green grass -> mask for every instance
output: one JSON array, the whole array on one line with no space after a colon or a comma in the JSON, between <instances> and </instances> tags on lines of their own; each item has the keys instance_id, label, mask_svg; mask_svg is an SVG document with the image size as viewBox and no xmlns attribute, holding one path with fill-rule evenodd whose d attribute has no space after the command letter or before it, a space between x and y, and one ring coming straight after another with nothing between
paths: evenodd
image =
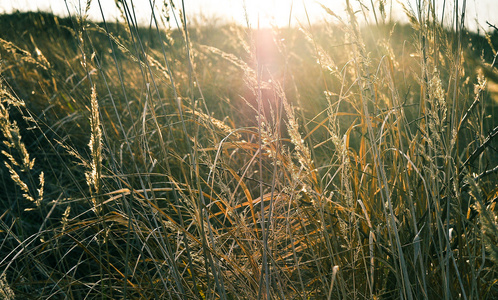
<instances>
[{"instance_id":1,"label":"green grass","mask_svg":"<svg viewBox=\"0 0 498 300\"><path fill-rule=\"evenodd\" d=\"M167 29L137 27L127 16L128 7L122 4L123 23L94 23L81 16L61 18L45 13L18 13L0 16L1 131L0 204L0 298L59 299L412 299L493 299L498 297L498 228L496 206L498 196L497 113L496 30L484 36L465 31L462 27L444 28L437 23L438 13L427 5L420 16L407 10L411 25L387 23L379 6L369 7L379 24L360 27L353 12L343 21L331 14L327 22L297 28L258 30L237 26L186 22L177 7L155 12L158 24L163 20Z\"/></svg>"}]
</instances>

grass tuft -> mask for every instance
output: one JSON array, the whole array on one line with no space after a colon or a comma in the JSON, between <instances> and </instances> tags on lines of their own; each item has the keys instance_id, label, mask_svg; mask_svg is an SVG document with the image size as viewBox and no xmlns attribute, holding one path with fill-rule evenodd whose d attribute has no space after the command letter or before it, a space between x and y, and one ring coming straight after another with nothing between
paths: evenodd
<instances>
[{"instance_id":1,"label":"grass tuft","mask_svg":"<svg viewBox=\"0 0 498 300\"><path fill-rule=\"evenodd\" d=\"M137 25L132 1L118 1L121 21L93 23L87 16L91 5L101 9L99 2L87 1L83 15L62 18L46 13L18 13L0 16L0 73L2 80L0 95L1 166L0 171L0 298L207 299L490 299L498 298L498 221L496 207L498 196L496 65L497 30L482 35L466 31L460 20L451 27L439 23L443 16L430 1L418 1L416 7L404 6L410 25L391 23L386 1L374 1L354 9L354 2L346 0L347 17L339 17L333 10L322 5L329 18L322 23L300 24L300 28L255 29L188 19L182 3L155 4L148 28ZM455 7L454 18L462 20L466 11Z\"/></svg>"}]
</instances>

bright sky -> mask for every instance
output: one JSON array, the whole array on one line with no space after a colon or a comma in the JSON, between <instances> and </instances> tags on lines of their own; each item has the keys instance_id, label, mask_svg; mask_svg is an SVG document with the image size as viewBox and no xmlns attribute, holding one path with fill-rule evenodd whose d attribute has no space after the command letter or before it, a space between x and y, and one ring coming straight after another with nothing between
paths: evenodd
<instances>
[{"instance_id":1,"label":"bright sky","mask_svg":"<svg viewBox=\"0 0 498 300\"><path fill-rule=\"evenodd\" d=\"M327 15L318 3L322 3L337 14L344 17L345 0L322 0L318 1L312 0L184 0L186 13L191 16L201 14L208 18L216 16L245 25L245 10L252 28L257 27L258 19L261 27L267 27L272 24L282 27L287 26L292 6L291 24L296 26L298 21L302 23L306 22L305 6L310 20L323 20ZM498 0L458 0L460 9L467 2L467 27L473 30L477 28L476 19L487 30L489 30L486 21L498 26ZM66 0L0 0L0 12L9 12L13 10L38 10L49 11L59 15L67 15ZM106 14L106 19L115 20L119 13L115 6L115 0L91 0L90 16L95 20L102 20L98 4L100 2ZM139 22L146 24L150 17L150 2L162 3L158 0L125 0L129 3L134 2ZM415 4L416 0L385 0L388 11L392 3L393 11L393 16L403 15L399 2ZM72 13L86 6L86 0L67 0L67 5ZM446 6L445 11L449 12L453 10L455 0L446 0ZM380 0L362 0L370 8L371 2L377 4ZM177 7L181 7L182 0L172 0ZM350 0L358 9L358 1ZM443 0L435 0L442 7ZM445 20L451 20L448 16Z\"/></svg>"}]
</instances>

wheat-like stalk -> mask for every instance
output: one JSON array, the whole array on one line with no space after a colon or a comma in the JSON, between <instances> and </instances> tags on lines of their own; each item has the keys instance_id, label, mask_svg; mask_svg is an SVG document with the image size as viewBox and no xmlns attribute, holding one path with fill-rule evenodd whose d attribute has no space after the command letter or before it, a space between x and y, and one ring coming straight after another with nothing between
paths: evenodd
<instances>
[{"instance_id":1,"label":"wheat-like stalk","mask_svg":"<svg viewBox=\"0 0 498 300\"><path fill-rule=\"evenodd\" d=\"M95 211L100 213L102 203L96 199L101 199L100 195L101 193L102 165L102 133L100 121L99 106L95 87L93 86L91 96L91 111L90 122L91 132L90 141L88 145L91 153L91 161L89 166L90 170L85 173L88 187L89 186Z\"/></svg>"}]
</instances>

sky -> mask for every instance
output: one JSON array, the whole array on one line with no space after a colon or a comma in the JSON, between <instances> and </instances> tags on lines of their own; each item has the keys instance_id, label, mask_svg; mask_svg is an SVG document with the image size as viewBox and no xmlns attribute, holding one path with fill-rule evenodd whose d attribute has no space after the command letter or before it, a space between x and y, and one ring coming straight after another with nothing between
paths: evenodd
<instances>
[{"instance_id":1,"label":"sky","mask_svg":"<svg viewBox=\"0 0 498 300\"><path fill-rule=\"evenodd\" d=\"M252 27L256 28L259 22L260 27L267 27L274 25L281 27L287 26L290 20L292 27L307 23L306 12L311 21L320 21L326 18L333 20L325 12L319 3L325 5L338 15L345 18L345 0L323 0L319 1L311 0L184 0L185 10L188 17L203 15L207 20L220 19L237 22L242 25L247 25L247 19ZM466 3L466 27L474 31L480 26L486 30L490 29L486 21L498 26L498 1L494 0L446 0L445 12L453 11L454 5L458 1L460 9ZM52 12L58 15L68 15L68 9L73 14L86 6L86 0L0 0L0 13L16 10L24 11L28 10L33 11L39 10ZM115 20L120 15L115 6L115 0L92 0L89 13L91 18L97 21L102 20L98 3L102 5L107 20ZM150 2L164 2L157 0L125 0L129 3L134 2L138 20L141 24L147 24L150 19ZM405 21L399 1L414 7L417 0L384 0L388 9L392 7L392 16ZM377 4L380 0L362 0L370 8L371 2ZM172 0L178 8L182 6L182 0ZM441 12L443 0L435 0ZM358 1L350 0L358 10ZM452 20L447 15L446 20Z\"/></svg>"}]
</instances>

